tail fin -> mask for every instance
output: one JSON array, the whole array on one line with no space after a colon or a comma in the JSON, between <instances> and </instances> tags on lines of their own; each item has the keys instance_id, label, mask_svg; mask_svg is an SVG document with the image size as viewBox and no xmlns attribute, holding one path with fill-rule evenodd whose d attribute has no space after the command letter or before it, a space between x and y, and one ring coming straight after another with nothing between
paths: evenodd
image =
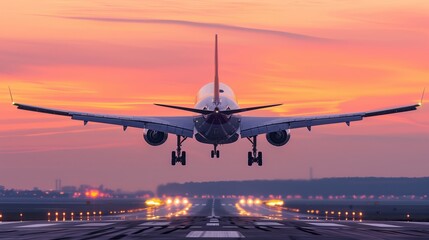
<instances>
[{"instance_id":1,"label":"tail fin","mask_svg":"<svg viewBox=\"0 0 429 240\"><path fill-rule=\"evenodd\" d=\"M213 101L217 107L219 105L220 101L219 93L220 89L219 85L218 68L218 42L217 33L215 36L215 71L214 88L214 97Z\"/></svg>"}]
</instances>

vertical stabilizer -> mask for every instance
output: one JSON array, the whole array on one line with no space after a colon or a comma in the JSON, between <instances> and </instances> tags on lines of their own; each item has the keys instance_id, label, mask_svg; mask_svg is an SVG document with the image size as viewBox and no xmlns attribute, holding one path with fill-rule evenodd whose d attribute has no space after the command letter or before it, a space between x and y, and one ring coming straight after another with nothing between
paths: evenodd
<instances>
[{"instance_id":1,"label":"vertical stabilizer","mask_svg":"<svg viewBox=\"0 0 429 240\"><path fill-rule=\"evenodd\" d=\"M220 102L219 91L219 85L218 68L218 44L217 33L215 36L215 71L214 88L214 97L213 102L214 102L216 106L218 106Z\"/></svg>"}]
</instances>

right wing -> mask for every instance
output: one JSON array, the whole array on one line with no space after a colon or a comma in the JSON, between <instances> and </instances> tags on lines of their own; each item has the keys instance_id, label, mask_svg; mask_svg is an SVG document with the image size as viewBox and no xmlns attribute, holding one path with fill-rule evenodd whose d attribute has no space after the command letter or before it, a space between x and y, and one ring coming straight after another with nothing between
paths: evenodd
<instances>
[{"instance_id":1,"label":"right wing","mask_svg":"<svg viewBox=\"0 0 429 240\"><path fill-rule=\"evenodd\" d=\"M194 125L192 116L170 117L151 117L129 116L110 115L79 112L46 108L17 103L13 102L13 105L17 106L18 109L49 114L71 117L72 120L78 120L83 121L85 125L89 122L95 122L122 126L125 131L127 127L132 127L164 132L191 138L193 137Z\"/></svg>"},{"instance_id":2,"label":"right wing","mask_svg":"<svg viewBox=\"0 0 429 240\"><path fill-rule=\"evenodd\" d=\"M416 110L422 103L417 104L381 110L346 114L328 115L301 117L251 117L243 116L241 120L241 138L255 136L260 134L264 134L284 130L296 128L301 128L305 127L310 131L312 126L340 123L345 123L349 126L351 121L360 121L367 117L371 117L383 115L403 112Z\"/></svg>"}]
</instances>

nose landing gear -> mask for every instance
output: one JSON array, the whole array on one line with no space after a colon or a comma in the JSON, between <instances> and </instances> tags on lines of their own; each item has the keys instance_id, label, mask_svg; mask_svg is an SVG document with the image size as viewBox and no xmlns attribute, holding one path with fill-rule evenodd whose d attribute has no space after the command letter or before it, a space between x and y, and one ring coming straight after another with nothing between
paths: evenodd
<instances>
[{"instance_id":1,"label":"nose landing gear","mask_svg":"<svg viewBox=\"0 0 429 240\"><path fill-rule=\"evenodd\" d=\"M214 150L211 151L211 158L216 158L214 157L218 158L220 157L220 153L218 149L217 151L217 146L219 145L215 144L214 145Z\"/></svg>"},{"instance_id":2,"label":"nose landing gear","mask_svg":"<svg viewBox=\"0 0 429 240\"><path fill-rule=\"evenodd\" d=\"M254 137L250 137L246 138L252 143L252 149L251 153L249 150L248 155L248 166L252 166L255 161L258 165L258 166L262 166L262 152L258 152L257 149L257 136L252 136Z\"/></svg>"},{"instance_id":3,"label":"nose landing gear","mask_svg":"<svg viewBox=\"0 0 429 240\"><path fill-rule=\"evenodd\" d=\"M182 136L178 135L177 136L177 147L176 151L172 151L172 154L171 163L173 166L177 164L175 163L181 163L182 165L186 165L186 152L181 150L182 143L188 138L184 136L182 140Z\"/></svg>"}]
</instances>

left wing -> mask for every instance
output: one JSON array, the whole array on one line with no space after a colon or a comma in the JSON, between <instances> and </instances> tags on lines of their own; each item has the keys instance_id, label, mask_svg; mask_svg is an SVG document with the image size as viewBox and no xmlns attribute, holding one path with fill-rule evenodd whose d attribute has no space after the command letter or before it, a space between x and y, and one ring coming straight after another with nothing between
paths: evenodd
<instances>
[{"instance_id":1,"label":"left wing","mask_svg":"<svg viewBox=\"0 0 429 240\"><path fill-rule=\"evenodd\" d=\"M405 106L374 111L345 114L315 116L303 117L250 117L242 116L241 123L241 138L255 136L263 134L289 129L306 127L310 131L312 126L325 125L325 124L344 123L350 126L350 122L363 120L364 118L396 113L411 111L416 110L422 103Z\"/></svg>"},{"instance_id":2,"label":"left wing","mask_svg":"<svg viewBox=\"0 0 429 240\"><path fill-rule=\"evenodd\" d=\"M43 113L69 117L73 120L78 120L83 121L85 125L89 122L93 122L117 125L121 125L125 131L127 127L132 127L164 132L173 134L192 138L194 129L193 116L171 117L151 117L129 116L108 115L79 112L46 108L17 103L13 102L13 105L17 106L18 109Z\"/></svg>"}]
</instances>

